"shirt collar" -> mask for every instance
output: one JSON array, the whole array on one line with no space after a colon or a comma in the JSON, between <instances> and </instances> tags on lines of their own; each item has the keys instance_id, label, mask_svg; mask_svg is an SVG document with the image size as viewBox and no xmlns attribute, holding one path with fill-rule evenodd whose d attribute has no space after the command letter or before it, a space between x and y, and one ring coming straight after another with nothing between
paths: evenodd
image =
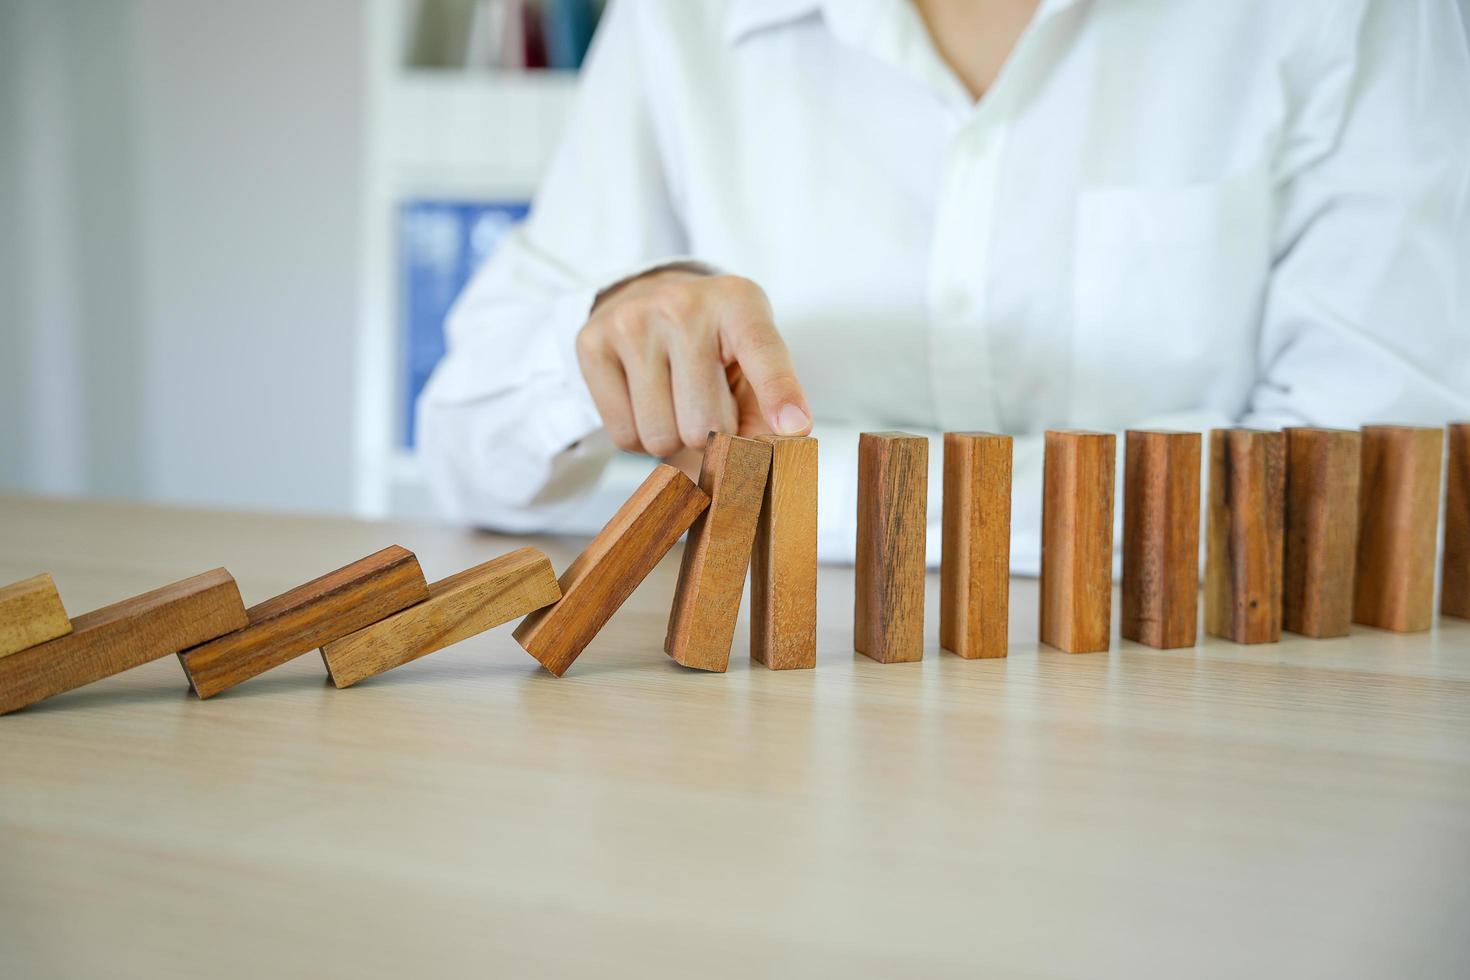
<instances>
[{"instance_id":1,"label":"shirt collar","mask_svg":"<svg viewBox=\"0 0 1470 980\"><path fill-rule=\"evenodd\" d=\"M735 43L754 33L773 27L779 26L814 15L822 10L822 0L726 0L723 25L725 39L730 43Z\"/></svg>"}]
</instances>

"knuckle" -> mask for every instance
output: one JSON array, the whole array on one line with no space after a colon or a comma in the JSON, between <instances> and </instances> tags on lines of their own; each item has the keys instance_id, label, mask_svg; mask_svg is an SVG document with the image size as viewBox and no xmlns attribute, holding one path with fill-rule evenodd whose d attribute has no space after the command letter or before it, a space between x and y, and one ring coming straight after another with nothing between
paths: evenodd
<instances>
[{"instance_id":1,"label":"knuckle","mask_svg":"<svg viewBox=\"0 0 1470 980\"><path fill-rule=\"evenodd\" d=\"M610 317L609 330L614 337L624 342L633 343L641 342L645 338L647 331L647 325L646 318L637 309L622 307Z\"/></svg>"},{"instance_id":2,"label":"knuckle","mask_svg":"<svg viewBox=\"0 0 1470 980\"><path fill-rule=\"evenodd\" d=\"M763 308L767 305L765 293L757 283L750 279L742 276L727 274L715 278L714 282L717 288L731 301Z\"/></svg>"},{"instance_id":3,"label":"knuckle","mask_svg":"<svg viewBox=\"0 0 1470 980\"><path fill-rule=\"evenodd\" d=\"M660 298L660 309L665 316L680 326L686 326L698 316L705 302L704 284L697 280L679 280L666 283L661 291Z\"/></svg>"},{"instance_id":4,"label":"knuckle","mask_svg":"<svg viewBox=\"0 0 1470 980\"><path fill-rule=\"evenodd\" d=\"M699 422L682 425L680 432L682 440L682 445L692 448L702 448L706 444L710 432L719 427L712 423Z\"/></svg>"},{"instance_id":5,"label":"knuckle","mask_svg":"<svg viewBox=\"0 0 1470 980\"><path fill-rule=\"evenodd\" d=\"M669 432L651 433L643 442L649 453L656 456L668 456L679 450L683 444L676 434Z\"/></svg>"},{"instance_id":6,"label":"knuckle","mask_svg":"<svg viewBox=\"0 0 1470 980\"><path fill-rule=\"evenodd\" d=\"M615 446L621 450L633 452L639 451L641 447L635 428L629 425L619 423L606 426L608 436Z\"/></svg>"}]
</instances>

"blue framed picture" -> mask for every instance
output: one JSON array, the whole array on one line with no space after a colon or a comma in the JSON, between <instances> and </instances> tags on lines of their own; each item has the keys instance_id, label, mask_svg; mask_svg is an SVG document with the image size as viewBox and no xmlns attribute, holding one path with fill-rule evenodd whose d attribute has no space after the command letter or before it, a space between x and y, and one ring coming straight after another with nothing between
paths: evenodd
<instances>
[{"instance_id":1,"label":"blue framed picture","mask_svg":"<svg viewBox=\"0 0 1470 980\"><path fill-rule=\"evenodd\" d=\"M456 297L508 230L526 218L529 202L462 202L419 200L403 203L399 216L401 345L400 349L401 445L413 448L416 400L445 351L444 320Z\"/></svg>"}]
</instances>

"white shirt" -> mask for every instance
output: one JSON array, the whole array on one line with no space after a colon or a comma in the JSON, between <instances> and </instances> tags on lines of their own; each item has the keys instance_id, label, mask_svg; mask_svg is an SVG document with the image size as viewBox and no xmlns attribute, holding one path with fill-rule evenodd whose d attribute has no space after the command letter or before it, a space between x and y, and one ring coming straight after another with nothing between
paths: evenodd
<instances>
[{"instance_id":1,"label":"white shirt","mask_svg":"<svg viewBox=\"0 0 1470 980\"><path fill-rule=\"evenodd\" d=\"M817 420L821 465L819 550L824 560L851 560L855 533L856 435L865 429L990 430L1016 434L1012 563L1023 572L1037 567L1042 432L1049 427L1356 425L1375 420L1440 424L1470 413L1470 63L1453 0L1044 0L992 88L975 103L937 54L915 9L902 0L613 0L589 58L571 125L525 224L506 240L461 296L447 323L449 350L421 399L419 440L440 500L454 519L509 530L596 530L652 464L614 454L579 371L573 344L598 288L663 262L689 257L753 279L767 291ZM929 552L937 558L940 447L931 444Z\"/></svg>"}]
</instances>

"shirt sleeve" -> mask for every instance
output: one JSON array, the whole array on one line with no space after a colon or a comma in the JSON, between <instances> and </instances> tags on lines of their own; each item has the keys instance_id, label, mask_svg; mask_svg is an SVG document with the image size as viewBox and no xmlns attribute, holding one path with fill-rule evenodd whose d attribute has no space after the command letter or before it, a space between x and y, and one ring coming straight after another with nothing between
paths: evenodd
<instances>
[{"instance_id":1,"label":"shirt sleeve","mask_svg":"<svg viewBox=\"0 0 1470 980\"><path fill-rule=\"evenodd\" d=\"M651 116L640 48L639 6L623 0L610 4L587 60L569 125L525 223L506 236L454 305L446 321L447 352L419 399L417 440L431 486L446 516L457 521L512 532L539 530L583 531L614 448L601 432L601 422L577 364L575 341L600 288L670 262L685 261L685 238L670 193Z\"/></svg>"},{"instance_id":2,"label":"shirt sleeve","mask_svg":"<svg viewBox=\"0 0 1470 980\"><path fill-rule=\"evenodd\" d=\"M1297 117L1278 155L1279 206L1273 271L1263 313L1258 384L1245 423L1254 425L1311 424L1353 427L1372 421L1438 424L1470 413L1470 216L1470 65L1458 11L1450 0L1375 0L1323 26L1328 51L1295 100Z\"/></svg>"}]
</instances>

